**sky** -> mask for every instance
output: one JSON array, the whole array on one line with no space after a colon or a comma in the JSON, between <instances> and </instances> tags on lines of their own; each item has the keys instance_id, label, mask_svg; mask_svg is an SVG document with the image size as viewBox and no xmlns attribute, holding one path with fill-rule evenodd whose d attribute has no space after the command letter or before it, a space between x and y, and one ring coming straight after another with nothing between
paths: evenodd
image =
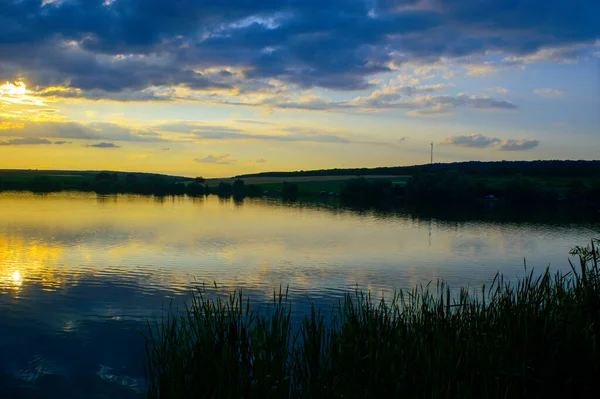
<instances>
[{"instance_id":1,"label":"sky","mask_svg":"<svg viewBox=\"0 0 600 399\"><path fill-rule=\"evenodd\" d=\"M600 1L592 0L286 0L3 0L0 4L0 168L145 171L190 176L218 177L265 171L422 164L430 161L430 143L434 143L434 161L570 159L599 159L600 144Z\"/></svg>"}]
</instances>

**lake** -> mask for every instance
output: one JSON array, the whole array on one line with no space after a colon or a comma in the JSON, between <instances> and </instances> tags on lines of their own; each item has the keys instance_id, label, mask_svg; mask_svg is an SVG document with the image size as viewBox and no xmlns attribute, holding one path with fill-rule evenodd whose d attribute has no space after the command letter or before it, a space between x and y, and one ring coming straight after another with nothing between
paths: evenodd
<instances>
[{"instance_id":1,"label":"lake","mask_svg":"<svg viewBox=\"0 0 600 399\"><path fill-rule=\"evenodd\" d=\"M259 305L267 302L280 287L288 287L296 320L305 312L309 297L326 310L345 293L361 288L383 296L442 278L455 288L467 284L476 287L491 281L498 270L510 279L525 275L524 258L528 268L568 269L568 250L576 244L586 244L595 233L590 225L549 220L545 223L483 220L457 221L418 217L407 214L349 210L326 204L287 204L261 199L240 203L211 196L206 198L159 198L121 195L108 196L80 193L63 193L41 196L28 193L0 193L0 392L8 398L134 398L144 391L143 366L145 321L161 316L164 308L183 305L193 287L204 286L212 293L215 281L221 294L241 289Z\"/></svg>"}]
</instances>

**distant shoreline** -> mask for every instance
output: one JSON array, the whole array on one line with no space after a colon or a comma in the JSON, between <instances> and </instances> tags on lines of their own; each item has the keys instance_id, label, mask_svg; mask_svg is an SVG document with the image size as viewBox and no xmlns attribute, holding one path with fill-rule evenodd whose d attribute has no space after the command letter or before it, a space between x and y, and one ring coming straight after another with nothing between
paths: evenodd
<instances>
[{"instance_id":1,"label":"distant shoreline","mask_svg":"<svg viewBox=\"0 0 600 399\"><path fill-rule=\"evenodd\" d=\"M172 195L187 195L196 197L211 194L239 199L247 197L279 197L286 200L325 198L338 198L342 204L361 207L388 208L392 205L405 204L428 206L447 207L488 202L510 208L526 209L537 206L548 205L552 206L575 205L593 209L600 208L600 161L516 161L512 162L468 162L401 167L362 169L340 169L287 172L268 172L231 178L193 178L146 173L74 171L0 170L0 191L28 191L39 193L66 191L95 192L99 194L119 193L163 196Z\"/></svg>"},{"instance_id":2,"label":"distant shoreline","mask_svg":"<svg viewBox=\"0 0 600 399\"><path fill-rule=\"evenodd\" d=\"M576 168L582 170L590 170L595 169L600 171L600 160L536 160L532 161L469 161L399 166L365 167L338 168L288 171L269 171L231 176L205 178L209 181L220 181L251 178L252 177L271 177L275 178L290 177L327 176L331 177L350 176L354 177L359 176L393 176L411 174L416 170L430 169L437 170L483 170L488 169L509 170L520 169L532 171L547 168L555 169L566 168ZM0 169L0 179L8 174L48 175L53 174L64 177L69 175L73 176L92 175L100 173L134 174L138 175L157 176L180 179L189 181L195 178L191 176L182 176L151 172L122 171L106 170L71 170L49 169Z\"/></svg>"}]
</instances>

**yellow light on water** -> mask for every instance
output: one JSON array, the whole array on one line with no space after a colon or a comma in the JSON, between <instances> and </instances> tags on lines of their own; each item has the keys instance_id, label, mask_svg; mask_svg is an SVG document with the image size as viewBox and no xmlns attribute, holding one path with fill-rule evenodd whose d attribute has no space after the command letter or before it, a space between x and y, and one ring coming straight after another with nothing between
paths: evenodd
<instances>
[{"instance_id":1,"label":"yellow light on water","mask_svg":"<svg viewBox=\"0 0 600 399\"><path fill-rule=\"evenodd\" d=\"M8 279L9 286L14 290L15 290L19 291L23 284L23 278L20 272L20 271L17 270L12 273ZM6 282L6 278L5 276L5 280Z\"/></svg>"},{"instance_id":2,"label":"yellow light on water","mask_svg":"<svg viewBox=\"0 0 600 399\"><path fill-rule=\"evenodd\" d=\"M14 291L18 291L28 282L35 282L41 285L42 289L47 290L52 290L61 287L65 281L65 275L63 270L56 267L57 259L63 251L62 247L54 246L50 246L24 239L18 236L3 236L0 231L0 292ZM3 207L5 206L3 198Z\"/></svg>"}]
</instances>

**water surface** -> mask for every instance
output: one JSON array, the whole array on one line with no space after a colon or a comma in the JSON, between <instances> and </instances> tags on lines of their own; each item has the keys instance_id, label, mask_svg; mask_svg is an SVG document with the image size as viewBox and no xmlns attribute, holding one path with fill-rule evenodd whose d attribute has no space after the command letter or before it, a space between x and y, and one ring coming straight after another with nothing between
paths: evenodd
<instances>
[{"instance_id":1,"label":"water surface","mask_svg":"<svg viewBox=\"0 0 600 399\"><path fill-rule=\"evenodd\" d=\"M225 201L213 196L197 199L63 193L43 196L26 193L0 193L0 391L12 398L128 398L143 390L143 333L146 320L160 315L166 302L183 303L193 286L217 283L223 293L241 289L258 303L267 302L278 288L288 286L297 319L305 312L307 295L324 307L358 286L382 295L440 278L456 287L466 284L477 286L490 281L498 270L511 279L525 274L524 258L529 268L568 268L568 251L573 245L586 243L595 233L585 224L471 221L461 222L377 212L360 212L318 205L283 204L265 200Z\"/></svg>"}]
</instances>

